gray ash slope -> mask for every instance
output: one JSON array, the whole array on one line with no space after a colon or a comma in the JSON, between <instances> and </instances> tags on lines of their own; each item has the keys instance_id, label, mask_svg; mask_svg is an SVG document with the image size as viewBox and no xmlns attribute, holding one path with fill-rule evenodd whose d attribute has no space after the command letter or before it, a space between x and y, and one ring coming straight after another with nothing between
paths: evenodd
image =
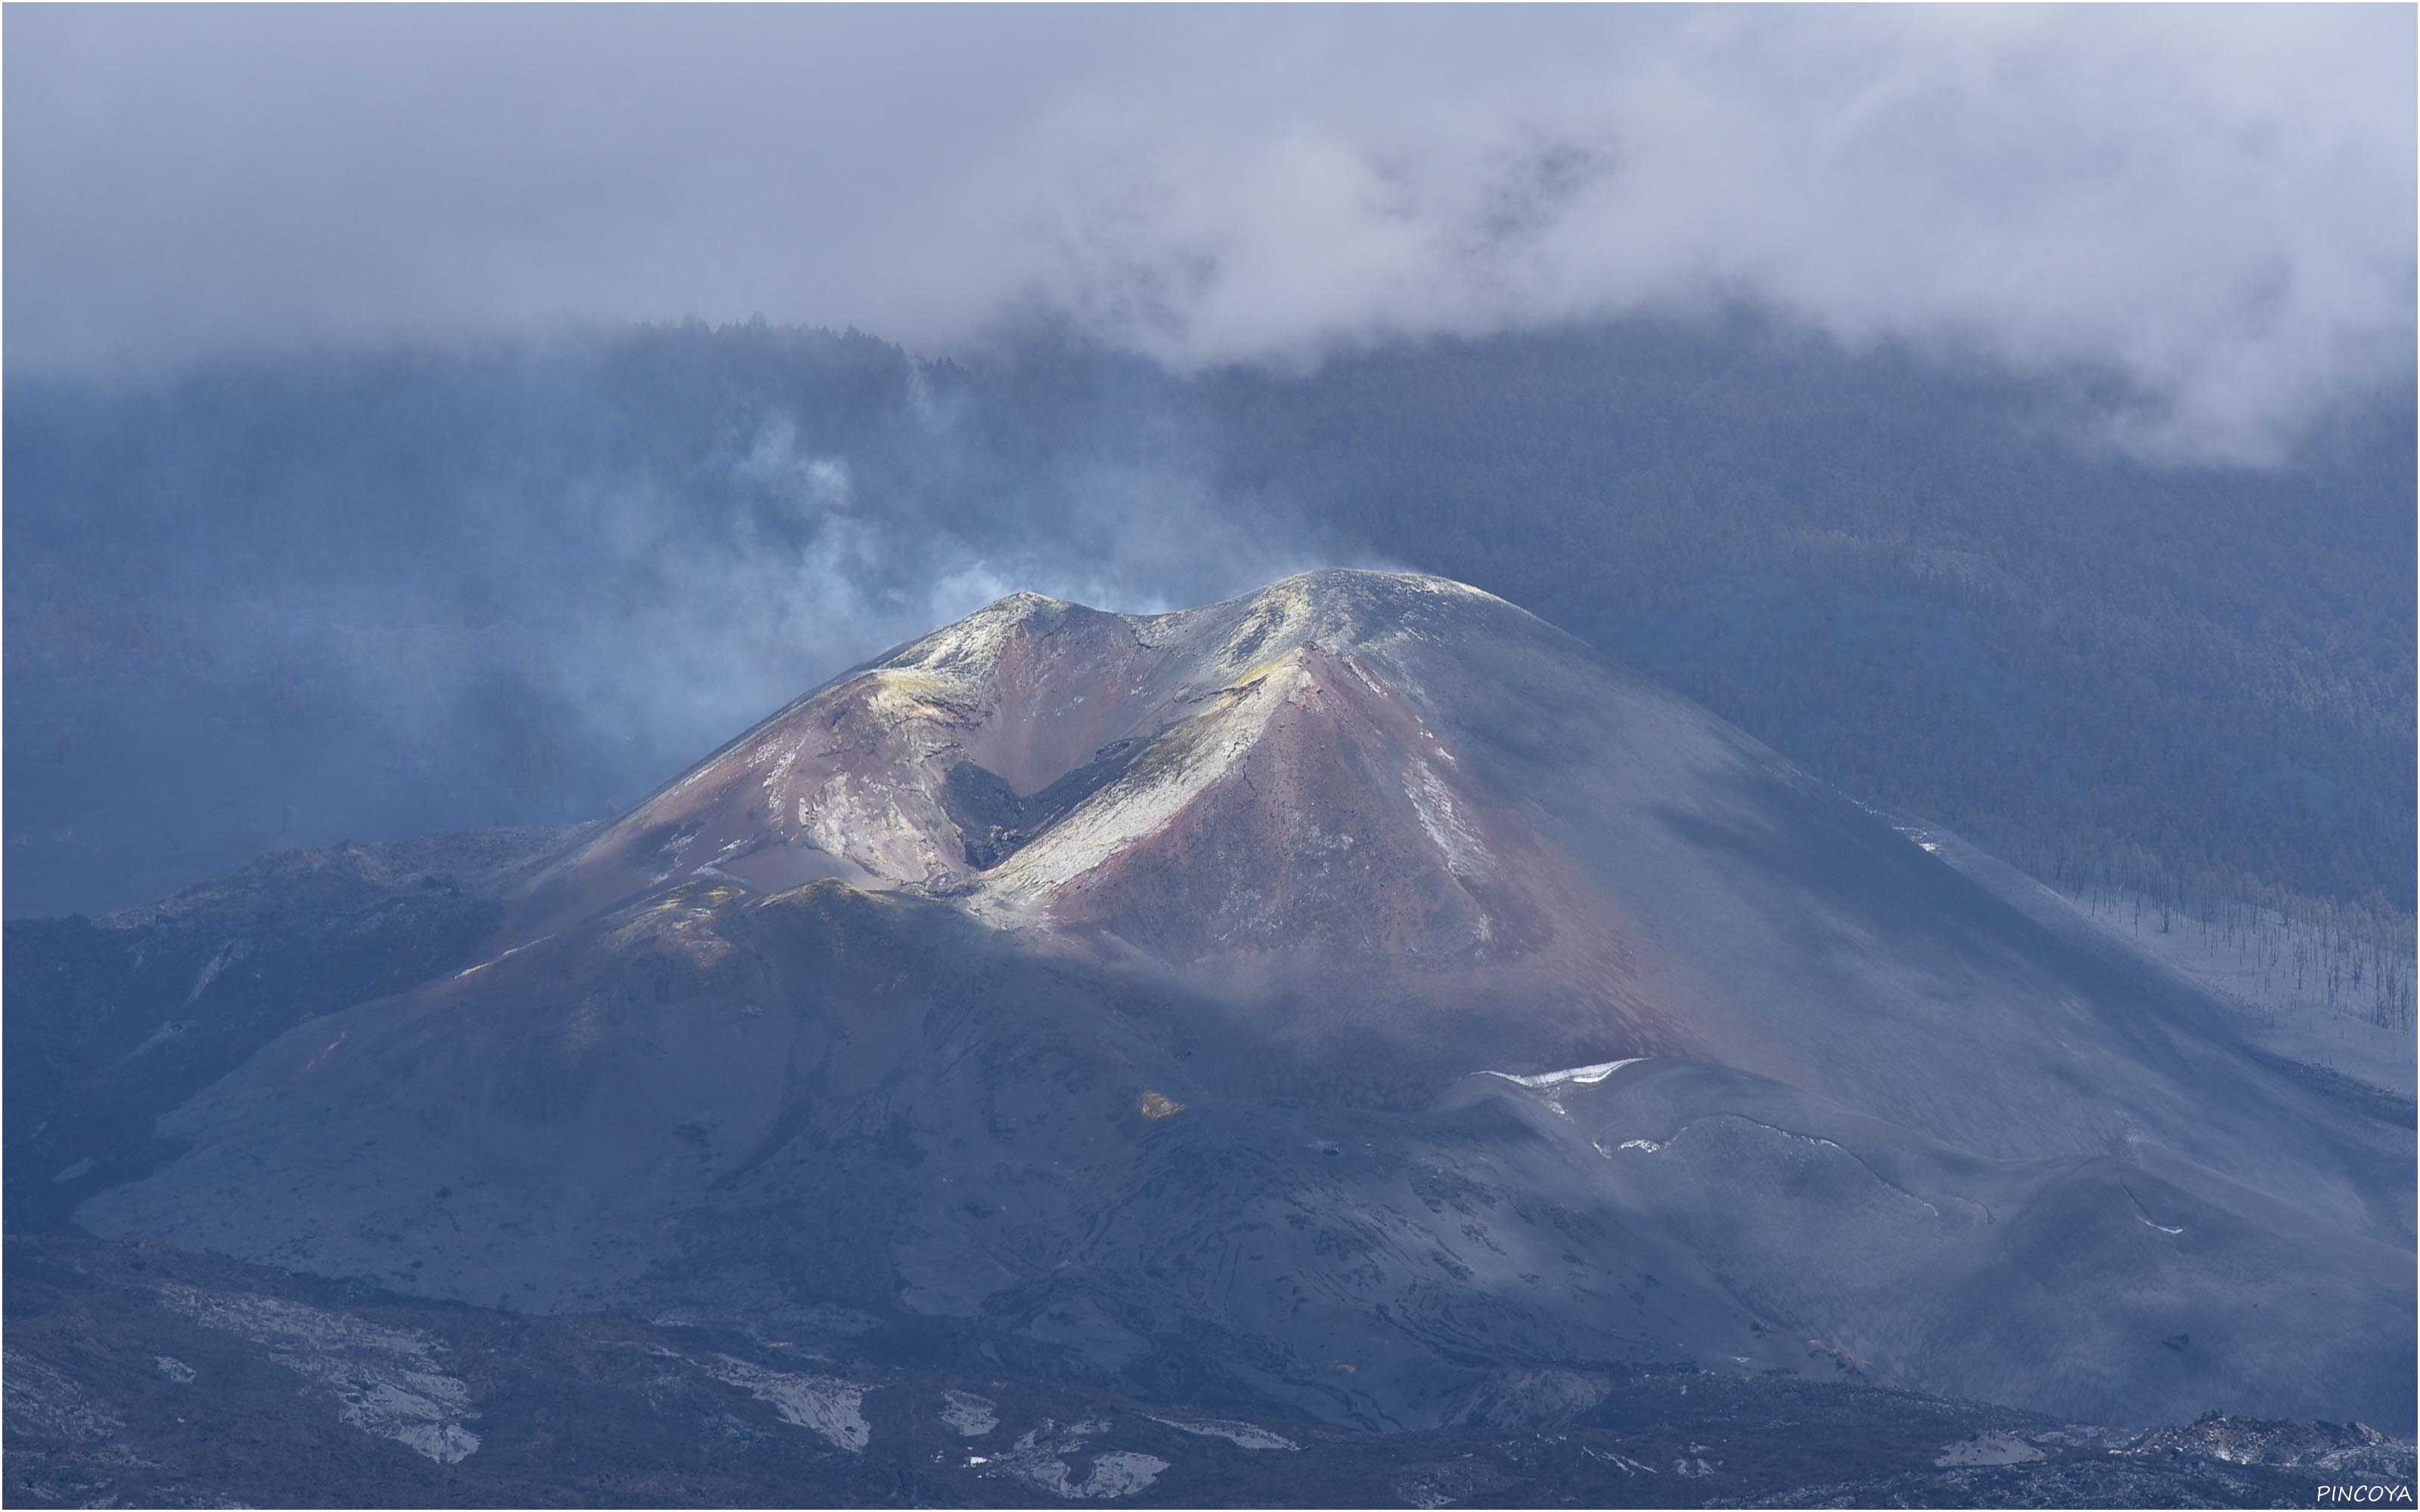
<instances>
[{"instance_id":1,"label":"gray ash slope","mask_svg":"<svg viewBox=\"0 0 2420 1512\"><path fill-rule=\"evenodd\" d=\"M85 1227L433 1298L532 1312L751 1319L843 1307L984 1359L1013 1353L1055 1379L1173 1404L1293 1412L1345 1427L1429 1430L1538 1373L1680 1365L1838 1377L2139 1426L2224 1412L2412 1427L2413 1128L2391 1109L2342 1103L2245 1049L2226 1011L2169 979L2049 932L1752 740L1488 594L1430 578L1321 572L1202 610L1129 618L1020 594L807 696L507 889L492 936L430 982L302 1023L162 1119L164 1164L82 1201Z\"/></svg>"}]
</instances>

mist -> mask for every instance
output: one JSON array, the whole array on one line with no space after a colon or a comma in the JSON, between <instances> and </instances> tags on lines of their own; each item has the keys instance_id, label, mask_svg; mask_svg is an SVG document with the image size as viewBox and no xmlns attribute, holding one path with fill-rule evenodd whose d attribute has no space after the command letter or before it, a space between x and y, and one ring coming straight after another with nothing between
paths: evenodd
<instances>
[{"instance_id":1,"label":"mist","mask_svg":"<svg viewBox=\"0 0 2420 1512\"><path fill-rule=\"evenodd\" d=\"M1294 370L1370 344L1754 302L1857 347L1895 341L2028 375L2076 369L2103 377L2102 434L2149 457L2273 465L2333 407L2410 369L2414 269L2412 16L2407 8L216 8L171 10L18 8L6 20L10 372L158 370L218 353L537 331L567 320L768 319L871 330L923 354L966 353L1038 316L1182 372L1237 363Z\"/></svg>"}]
</instances>

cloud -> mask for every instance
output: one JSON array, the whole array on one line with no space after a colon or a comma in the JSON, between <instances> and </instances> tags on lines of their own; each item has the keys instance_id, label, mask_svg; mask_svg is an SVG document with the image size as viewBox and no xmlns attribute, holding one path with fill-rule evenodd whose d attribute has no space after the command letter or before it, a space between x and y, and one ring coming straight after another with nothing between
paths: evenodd
<instances>
[{"instance_id":1,"label":"cloud","mask_svg":"<svg viewBox=\"0 0 2420 1512\"><path fill-rule=\"evenodd\" d=\"M12 372L161 367L239 346L438 339L578 319L767 317L868 329L930 352L969 347L1020 317L1047 315L1182 371L1228 363L1301 365L1369 343L1756 301L1855 344L1896 340L2031 372L2082 373L2106 386L2114 435L2152 455L2266 461L2339 399L2412 369L2414 308L2414 18L2409 8L17 8L6 14L8 364Z\"/></svg>"}]
</instances>

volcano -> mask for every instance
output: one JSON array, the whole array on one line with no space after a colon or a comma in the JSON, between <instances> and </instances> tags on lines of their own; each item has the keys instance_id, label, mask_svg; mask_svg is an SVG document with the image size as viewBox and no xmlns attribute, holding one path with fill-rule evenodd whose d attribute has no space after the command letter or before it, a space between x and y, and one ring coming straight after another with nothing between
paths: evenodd
<instances>
[{"instance_id":1,"label":"volcano","mask_svg":"<svg viewBox=\"0 0 2420 1512\"><path fill-rule=\"evenodd\" d=\"M520 1313L864 1320L940 1351L1176 1404L1260 1407L1365 1428L1426 1428L1636 1364L1856 1380L2102 1422L2146 1424L2224 1412L2412 1425L2414 1134L2410 1120L2247 1047L2233 1011L2142 961L2010 903L1751 738L1490 594L1431 577L1321 571L1196 610L1137 617L1021 594L853 670L779 712L620 816L518 874L473 965L295 1026L161 1119L172 1157L81 1202L88 1230Z\"/></svg>"}]
</instances>

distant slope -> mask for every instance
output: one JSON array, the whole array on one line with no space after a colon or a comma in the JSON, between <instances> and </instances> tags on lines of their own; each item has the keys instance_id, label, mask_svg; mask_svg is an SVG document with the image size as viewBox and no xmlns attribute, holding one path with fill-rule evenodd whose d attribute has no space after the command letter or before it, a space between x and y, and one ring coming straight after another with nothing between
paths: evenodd
<instances>
[{"instance_id":1,"label":"distant slope","mask_svg":"<svg viewBox=\"0 0 2420 1512\"><path fill-rule=\"evenodd\" d=\"M2088 886L2064 893L2019 871L1940 825L1890 815L1908 838L2044 925L2072 933L2080 923L2130 956L2145 957L2241 1011L2245 1038L2265 1052L2360 1084L2346 1090L2354 1101L2380 1091L2400 1104L2407 1122L2416 1080L2412 958L2359 937L2329 933L2314 922L2242 906L2204 918L2190 904L2169 903L2130 889ZM2331 1001L2329 976L2339 977Z\"/></svg>"},{"instance_id":2,"label":"distant slope","mask_svg":"<svg viewBox=\"0 0 2420 1512\"><path fill-rule=\"evenodd\" d=\"M12 1234L56 1227L91 1191L142 1174L174 1150L156 1136L154 1122L298 1024L410 987L481 958L504 915L498 895L509 878L578 831L521 828L268 856L231 876L103 918L16 919L6 925L6 1205Z\"/></svg>"}]
</instances>

